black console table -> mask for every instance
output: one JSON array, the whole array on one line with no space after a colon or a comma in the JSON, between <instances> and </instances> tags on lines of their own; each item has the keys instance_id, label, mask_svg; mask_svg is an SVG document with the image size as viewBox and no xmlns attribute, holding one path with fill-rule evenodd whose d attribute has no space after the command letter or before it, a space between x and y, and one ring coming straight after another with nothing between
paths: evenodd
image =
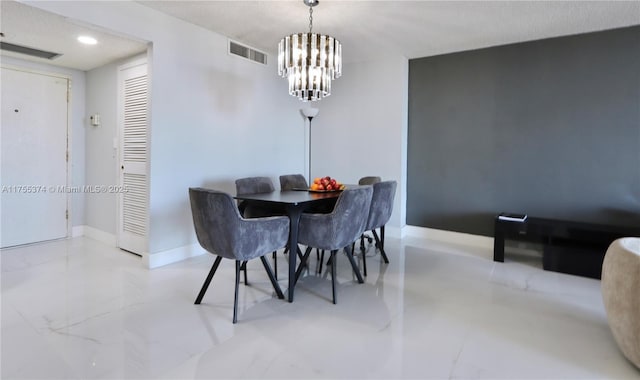
<instances>
[{"instance_id":1,"label":"black console table","mask_svg":"<svg viewBox=\"0 0 640 380\"><path fill-rule=\"evenodd\" d=\"M600 278L603 258L609 245L617 238L631 236L640 236L640 226L619 226L595 224L533 217L527 217L525 221L511 221L495 218L494 261L504 262L504 251L505 239L509 239L540 243L544 244L543 263L543 269L595 278Z\"/></svg>"}]
</instances>

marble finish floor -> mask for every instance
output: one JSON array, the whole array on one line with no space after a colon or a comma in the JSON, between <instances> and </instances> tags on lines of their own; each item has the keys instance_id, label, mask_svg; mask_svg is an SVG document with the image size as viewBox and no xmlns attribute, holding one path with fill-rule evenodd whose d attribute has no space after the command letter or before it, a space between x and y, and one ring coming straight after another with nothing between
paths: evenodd
<instances>
[{"instance_id":1,"label":"marble finish floor","mask_svg":"<svg viewBox=\"0 0 640 380\"><path fill-rule=\"evenodd\" d=\"M506 264L492 262L489 251L413 238L386 240L390 265L381 264L380 255L370 248L367 261L369 273L365 284L356 284L344 255L338 258L338 305L331 304L331 277L309 273L298 283L294 304L276 299L259 260L249 263L249 286L241 285L238 325L232 323L234 265L225 259L201 305L192 304L215 257L204 255L153 270L144 269L141 258L86 238L75 238L1 251L1 379L209 379L213 378L342 379L375 378L451 379L638 379L640 372L621 355L609 330L597 280L541 270L538 258L507 258ZM279 281L286 288L286 262L280 254Z\"/></svg>"}]
</instances>

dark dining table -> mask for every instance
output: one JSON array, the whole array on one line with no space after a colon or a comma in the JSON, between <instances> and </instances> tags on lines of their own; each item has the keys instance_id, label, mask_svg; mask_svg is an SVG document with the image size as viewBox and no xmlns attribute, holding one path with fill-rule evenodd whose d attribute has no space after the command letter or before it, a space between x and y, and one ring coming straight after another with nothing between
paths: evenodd
<instances>
[{"instance_id":1,"label":"dark dining table","mask_svg":"<svg viewBox=\"0 0 640 380\"><path fill-rule=\"evenodd\" d=\"M306 210L324 204L329 204L334 203L341 193L340 191L326 192L313 192L306 189L279 191L267 193L238 195L234 196L235 199L254 203L266 208L272 208L275 210L280 210L284 209L290 220L289 249L289 268L288 291L288 298L289 302L293 302L294 296L296 265L298 245L298 231L300 216Z\"/></svg>"}]
</instances>

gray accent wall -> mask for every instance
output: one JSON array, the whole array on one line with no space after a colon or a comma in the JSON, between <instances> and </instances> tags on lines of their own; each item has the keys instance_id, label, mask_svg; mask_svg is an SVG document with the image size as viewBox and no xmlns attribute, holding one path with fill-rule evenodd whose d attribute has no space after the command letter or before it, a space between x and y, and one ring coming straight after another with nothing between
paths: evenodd
<instances>
[{"instance_id":1,"label":"gray accent wall","mask_svg":"<svg viewBox=\"0 0 640 380\"><path fill-rule=\"evenodd\" d=\"M493 221L498 212L525 213L532 216L620 225L640 225L640 26L523 43L410 60L409 79L407 185L407 224L412 225L489 236L493 236Z\"/></svg>"}]
</instances>

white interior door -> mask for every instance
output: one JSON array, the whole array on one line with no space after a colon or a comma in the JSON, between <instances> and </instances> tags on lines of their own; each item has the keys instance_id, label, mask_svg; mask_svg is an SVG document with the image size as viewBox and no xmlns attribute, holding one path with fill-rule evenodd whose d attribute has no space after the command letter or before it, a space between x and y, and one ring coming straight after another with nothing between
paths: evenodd
<instances>
[{"instance_id":1,"label":"white interior door","mask_svg":"<svg viewBox=\"0 0 640 380\"><path fill-rule=\"evenodd\" d=\"M63 189L67 184L68 95L69 79L3 67L1 71L1 188L1 248L67 237L68 229L68 206L67 195Z\"/></svg>"},{"instance_id":2,"label":"white interior door","mask_svg":"<svg viewBox=\"0 0 640 380\"><path fill-rule=\"evenodd\" d=\"M120 182L123 192L119 192L119 216L118 243L120 248L141 255L147 251L148 222L148 167L147 162L148 152L147 145L149 87L146 61L140 61L119 67L119 100L118 98L120 149Z\"/></svg>"}]
</instances>

